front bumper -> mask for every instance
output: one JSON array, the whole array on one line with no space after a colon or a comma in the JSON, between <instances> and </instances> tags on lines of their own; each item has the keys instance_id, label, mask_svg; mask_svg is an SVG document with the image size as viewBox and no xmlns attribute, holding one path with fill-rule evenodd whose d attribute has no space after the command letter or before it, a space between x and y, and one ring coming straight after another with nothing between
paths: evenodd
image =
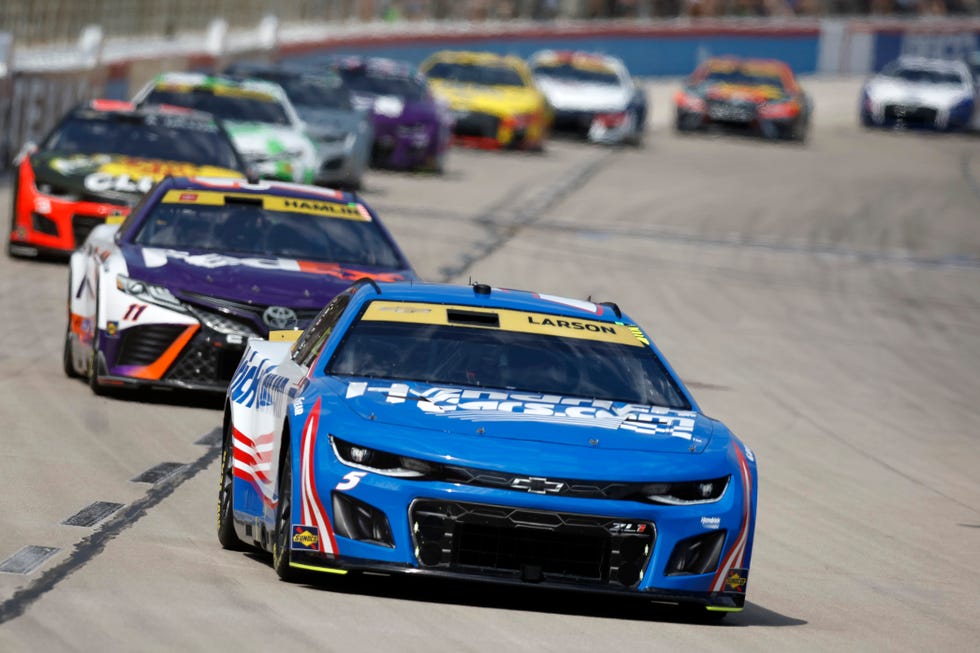
<instances>
[{"instance_id":1,"label":"front bumper","mask_svg":"<svg viewBox=\"0 0 980 653\"><path fill-rule=\"evenodd\" d=\"M131 207L105 202L83 201L72 201L41 194L30 184L22 183L15 193L9 245L11 253L20 256L43 256L66 257L84 242L89 233L97 226L104 223L109 216L127 215Z\"/></svg>"},{"instance_id":2,"label":"front bumper","mask_svg":"<svg viewBox=\"0 0 980 653\"><path fill-rule=\"evenodd\" d=\"M314 178L314 183L323 186L350 187L356 187L360 182L367 164L364 156L358 157L355 153L362 150L361 143L355 143L349 147L343 138L332 141L322 141L318 143L317 168Z\"/></svg>"},{"instance_id":3,"label":"front bumper","mask_svg":"<svg viewBox=\"0 0 980 653\"><path fill-rule=\"evenodd\" d=\"M622 111L591 111L567 109L555 110L552 125L553 131L568 133L595 143L610 144L618 144L635 135L638 128L631 122L632 118L626 118L616 125L607 125L600 116L616 113L622 113Z\"/></svg>"},{"instance_id":4,"label":"front bumper","mask_svg":"<svg viewBox=\"0 0 980 653\"><path fill-rule=\"evenodd\" d=\"M712 611L740 612L746 603L744 594L667 590L651 588L641 592L612 586L582 586L545 580L533 583L524 580L497 576L463 575L449 571L421 569L411 565L386 563L368 559L344 558L312 552L292 550L290 554L290 566L298 569L329 574L344 575L349 573L366 571L396 575L408 575L471 582L478 582L527 588L528 584L546 590L571 591L621 597L631 597L664 603L701 605Z\"/></svg>"},{"instance_id":5,"label":"front bumper","mask_svg":"<svg viewBox=\"0 0 980 653\"><path fill-rule=\"evenodd\" d=\"M345 489L350 470L317 444L318 458L334 458L307 480L297 473L293 482L322 490L313 492L322 502L317 512L329 520L329 536L320 529L319 540L332 543L314 550L301 544L293 546L291 561L298 566L327 572L362 569L441 576L510 584L523 584L603 593L632 594L658 600L696 603L735 611L743 606L750 551L737 570L742 583L724 583L722 591L712 591L725 553L742 537L751 550L752 520L746 520L746 500L735 482L716 503L685 506L647 504L635 501L570 497L432 481L403 480L368 472L351 488ZM722 541L716 561L697 573L667 573L678 551L697 539ZM235 506L261 506L260 488L247 482L236 487ZM294 503L293 528L299 531L311 529L302 520L303 508L298 501ZM351 530L351 505L357 506L367 525Z\"/></svg>"},{"instance_id":6,"label":"front bumper","mask_svg":"<svg viewBox=\"0 0 980 653\"><path fill-rule=\"evenodd\" d=\"M434 123L379 123L375 122L375 135L371 155L372 164L378 167L396 169L415 169L434 165L439 155L443 153L448 145L448 139L440 134L441 127Z\"/></svg>"},{"instance_id":7,"label":"front bumper","mask_svg":"<svg viewBox=\"0 0 980 653\"><path fill-rule=\"evenodd\" d=\"M753 135L768 138L790 138L797 130L801 117L768 119L759 115L755 108L743 108L735 110L721 109L716 108L713 113L710 108L706 111L696 111L680 107L677 110L677 128L682 131L718 131Z\"/></svg>"},{"instance_id":8,"label":"front bumper","mask_svg":"<svg viewBox=\"0 0 980 653\"><path fill-rule=\"evenodd\" d=\"M132 388L143 387L214 391L225 391L241 358L249 337L265 335L260 320L265 305L247 306L242 310L228 302L221 308L185 303L183 312L141 301L114 288L103 299L103 321L97 326L82 316L72 316L73 338L83 355L95 332L98 327L99 358L98 383L103 386ZM311 310L299 312L304 322L310 319Z\"/></svg>"},{"instance_id":9,"label":"front bumper","mask_svg":"<svg viewBox=\"0 0 980 653\"><path fill-rule=\"evenodd\" d=\"M861 114L862 123L867 126L890 127L902 127L942 131L955 131L969 128L974 106L961 104L950 109L899 102L875 103L865 100Z\"/></svg>"},{"instance_id":10,"label":"front bumper","mask_svg":"<svg viewBox=\"0 0 980 653\"><path fill-rule=\"evenodd\" d=\"M520 116L495 114L476 111L459 111L455 113L456 118L453 129L453 141L461 145L484 149L535 149L541 147L546 136L547 125L543 115L533 114Z\"/></svg>"}]
</instances>

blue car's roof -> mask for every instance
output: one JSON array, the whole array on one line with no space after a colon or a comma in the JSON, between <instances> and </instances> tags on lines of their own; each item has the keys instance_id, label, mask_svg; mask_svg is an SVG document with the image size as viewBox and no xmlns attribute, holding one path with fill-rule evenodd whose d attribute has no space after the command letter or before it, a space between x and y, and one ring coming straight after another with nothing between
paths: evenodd
<instances>
[{"instance_id":1,"label":"blue car's roof","mask_svg":"<svg viewBox=\"0 0 980 653\"><path fill-rule=\"evenodd\" d=\"M626 324L634 324L633 320L619 309L615 304L568 298L528 291L493 287L483 284L463 285L411 282L394 282L377 285L377 290L367 284L357 293L362 302L377 298L398 301L445 303L468 305L475 307L513 309L557 314L585 319Z\"/></svg>"}]
</instances>

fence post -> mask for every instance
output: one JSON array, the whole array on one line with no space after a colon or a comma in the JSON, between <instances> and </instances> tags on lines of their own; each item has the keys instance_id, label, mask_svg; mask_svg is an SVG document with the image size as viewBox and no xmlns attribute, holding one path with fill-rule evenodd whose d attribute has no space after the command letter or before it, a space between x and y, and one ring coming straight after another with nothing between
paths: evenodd
<instances>
[{"instance_id":1,"label":"fence post","mask_svg":"<svg viewBox=\"0 0 980 653\"><path fill-rule=\"evenodd\" d=\"M9 32L0 32L0 172L5 171L10 164L14 146L11 121L12 117L13 93L13 35Z\"/></svg>"}]
</instances>

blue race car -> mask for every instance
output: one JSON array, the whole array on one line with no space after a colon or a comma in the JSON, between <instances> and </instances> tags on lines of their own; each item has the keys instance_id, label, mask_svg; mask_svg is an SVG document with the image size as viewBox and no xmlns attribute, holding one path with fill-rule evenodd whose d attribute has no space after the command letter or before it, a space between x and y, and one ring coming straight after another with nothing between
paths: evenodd
<instances>
[{"instance_id":1,"label":"blue race car","mask_svg":"<svg viewBox=\"0 0 980 653\"><path fill-rule=\"evenodd\" d=\"M720 617L743 608L752 550L757 489L755 455L721 423L704 415L646 333L616 306L484 286L459 286L362 280L335 297L304 331L273 332L268 339L251 339L226 395L217 537L225 548L257 547L271 552L276 573L289 581L313 571L341 574L362 570L402 572L638 596L652 600L699 606L700 615Z\"/></svg>"},{"instance_id":2,"label":"blue race car","mask_svg":"<svg viewBox=\"0 0 980 653\"><path fill-rule=\"evenodd\" d=\"M64 348L64 372L70 377L86 377L97 395L115 388L160 387L225 392L250 337L267 335L271 329L305 327L332 298L362 276L387 281L415 278L413 270L375 213L356 195L318 187L271 181L250 184L242 179L168 177L155 186L126 219L97 226L70 259L68 320Z\"/></svg>"}]
</instances>

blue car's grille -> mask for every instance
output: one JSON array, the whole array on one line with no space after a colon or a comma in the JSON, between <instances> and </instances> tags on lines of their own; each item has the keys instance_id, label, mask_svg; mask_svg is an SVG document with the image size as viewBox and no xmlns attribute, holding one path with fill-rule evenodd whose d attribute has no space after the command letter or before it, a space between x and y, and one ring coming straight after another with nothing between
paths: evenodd
<instances>
[{"instance_id":1,"label":"blue car's grille","mask_svg":"<svg viewBox=\"0 0 980 653\"><path fill-rule=\"evenodd\" d=\"M642 483L633 483L594 481L587 481L568 479L531 477L523 475L444 465L445 476L442 480L454 483L543 494L549 494L582 498L615 499L634 499L642 495Z\"/></svg>"},{"instance_id":2,"label":"blue car's grille","mask_svg":"<svg viewBox=\"0 0 980 653\"><path fill-rule=\"evenodd\" d=\"M502 506L417 499L410 507L410 522L420 563L423 568L494 577L527 582L547 582L600 585L624 588L636 586L652 552L656 534L654 525L649 522L598 516L530 510Z\"/></svg>"}]
</instances>

